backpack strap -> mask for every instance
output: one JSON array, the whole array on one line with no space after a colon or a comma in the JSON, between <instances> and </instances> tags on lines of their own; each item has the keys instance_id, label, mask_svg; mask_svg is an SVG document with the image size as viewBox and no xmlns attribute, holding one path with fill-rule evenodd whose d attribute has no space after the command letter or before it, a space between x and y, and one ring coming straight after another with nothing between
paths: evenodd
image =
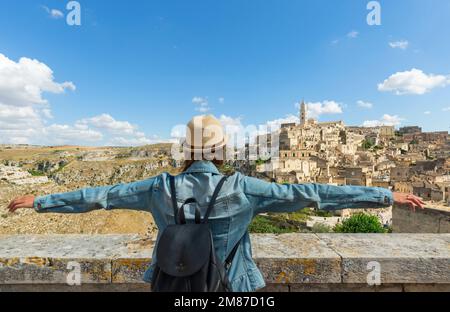
<instances>
[{"instance_id":1,"label":"backpack strap","mask_svg":"<svg viewBox=\"0 0 450 312\"><path fill-rule=\"evenodd\" d=\"M171 191L171 196L174 214L175 225L176 224L178 224L178 207L176 193L175 181L175 177L174 176L170 176L169 178Z\"/></svg>"},{"instance_id":2,"label":"backpack strap","mask_svg":"<svg viewBox=\"0 0 450 312\"><path fill-rule=\"evenodd\" d=\"M226 270L227 272L231 266L232 263L239 247L239 246L243 239L243 236L236 244L232 250L229 255L226 259L224 263L224 266Z\"/></svg>"},{"instance_id":3,"label":"backpack strap","mask_svg":"<svg viewBox=\"0 0 450 312\"><path fill-rule=\"evenodd\" d=\"M184 209L186 205L194 203L198 203L197 202L194 198L190 198L185 201L185 202L181 207L179 210L179 219L177 223L178 224L186 224L185 211ZM201 222L201 215L200 211L198 207L196 207L195 212L195 223L198 224Z\"/></svg>"},{"instance_id":4,"label":"backpack strap","mask_svg":"<svg viewBox=\"0 0 450 312\"><path fill-rule=\"evenodd\" d=\"M207 211L203 219L203 223L208 223L209 216L212 210L213 209L217 198L223 185L227 179L229 177L224 176L219 182L213 194L210 202L209 203Z\"/></svg>"}]
</instances>

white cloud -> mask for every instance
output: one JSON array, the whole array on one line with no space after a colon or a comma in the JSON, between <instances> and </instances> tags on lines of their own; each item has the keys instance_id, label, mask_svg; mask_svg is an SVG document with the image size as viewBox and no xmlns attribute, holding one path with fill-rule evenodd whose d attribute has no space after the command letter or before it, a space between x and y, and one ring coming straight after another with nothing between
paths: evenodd
<instances>
[{"instance_id":1,"label":"white cloud","mask_svg":"<svg viewBox=\"0 0 450 312\"><path fill-rule=\"evenodd\" d=\"M358 37L359 33L358 31L353 30L347 34L348 39L349 38L352 38L353 39Z\"/></svg>"},{"instance_id":2,"label":"white cloud","mask_svg":"<svg viewBox=\"0 0 450 312\"><path fill-rule=\"evenodd\" d=\"M13 143L18 142L22 144L29 142L29 138L34 137L39 135L39 131L44 125L38 111L29 106L27 107L19 107L8 105L0 104L0 143Z\"/></svg>"},{"instance_id":3,"label":"white cloud","mask_svg":"<svg viewBox=\"0 0 450 312\"><path fill-rule=\"evenodd\" d=\"M331 41L331 45L335 45L334 46L339 44L343 38L348 37L346 38L353 39L354 39L358 37L360 33L358 31L354 30L351 31L345 35L345 37L337 38Z\"/></svg>"},{"instance_id":4,"label":"white cloud","mask_svg":"<svg viewBox=\"0 0 450 312\"><path fill-rule=\"evenodd\" d=\"M198 111L202 113L205 113L211 110L209 106L208 99L203 97L199 97L197 96L192 99L192 103L196 105L196 111Z\"/></svg>"},{"instance_id":5,"label":"white cloud","mask_svg":"<svg viewBox=\"0 0 450 312\"><path fill-rule=\"evenodd\" d=\"M57 19L64 18L64 13L59 10L55 9L51 9L46 6L42 6L43 9L48 13L51 18Z\"/></svg>"},{"instance_id":6,"label":"white cloud","mask_svg":"<svg viewBox=\"0 0 450 312\"><path fill-rule=\"evenodd\" d=\"M224 115L219 116L219 120L224 128L227 136L229 140L228 145L236 147L242 147L246 144L247 136L254 134L249 134L248 131L242 122L242 117L232 117Z\"/></svg>"},{"instance_id":7,"label":"white cloud","mask_svg":"<svg viewBox=\"0 0 450 312\"><path fill-rule=\"evenodd\" d=\"M46 93L52 93L57 94L64 93L65 89L73 90L77 89L72 82L65 82L59 83L54 80L53 72L47 65L36 60L24 57L17 62L12 60L0 53L0 143L12 143L16 142L25 143L37 142L39 140L43 140L43 130L48 119L52 118L50 107L48 101L42 96Z\"/></svg>"},{"instance_id":8,"label":"white cloud","mask_svg":"<svg viewBox=\"0 0 450 312\"><path fill-rule=\"evenodd\" d=\"M61 11L54 9L52 9L50 13L52 17L56 19L63 18L64 16L64 15Z\"/></svg>"},{"instance_id":9,"label":"white cloud","mask_svg":"<svg viewBox=\"0 0 450 312\"><path fill-rule=\"evenodd\" d=\"M314 118L318 118L322 115L329 114L341 114L343 113L342 104L338 103L339 102L324 100L326 101L320 102L312 102L306 103L307 107L307 113L308 117ZM300 104L301 103L297 103L296 106L299 110Z\"/></svg>"},{"instance_id":10,"label":"white cloud","mask_svg":"<svg viewBox=\"0 0 450 312\"><path fill-rule=\"evenodd\" d=\"M378 90L384 92L394 92L398 95L411 94L422 95L429 92L433 89L439 87L444 87L450 83L450 77L442 75L425 74L422 70L417 69L413 68L412 70L403 72L398 72L392 75L382 83L378 84Z\"/></svg>"},{"instance_id":11,"label":"white cloud","mask_svg":"<svg viewBox=\"0 0 450 312\"><path fill-rule=\"evenodd\" d=\"M431 115L431 111L425 111L424 114L427 115Z\"/></svg>"},{"instance_id":12,"label":"white cloud","mask_svg":"<svg viewBox=\"0 0 450 312\"><path fill-rule=\"evenodd\" d=\"M372 103L360 100L358 102L357 100L357 105L362 108L370 109L373 108L373 104Z\"/></svg>"},{"instance_id":13,"label":"white cloud","mask_svg":"<svg viewBox=\"0 0 450 312\"><path fill-rule=\"evenodd\" d=\"M207 102L207 99L202 97L196 97L198 96L194 97L192 100L192 103L197 104L204 103L202 102Z\"/></svg>"},{"instance_id":14,"label":"white cloud","mask_svg":"<svg viewBox=\"0 0 450 312\"><path fill-rule=\"evenodd\" d=\"M203 103L199 105L196 109L197 111L201 113L205 113L209 111L210 111L210 106L209 108L208 103Z\"/></svg>"},{"instance_id":15,"label":"white cloud","mask_svg":"<svg viewBox=\"0 0 450 312\"><path fill-rule=\"evenodd\" d=\"M280 129L282 124L294 123L298 123L300 122L299 117L291 114L290 114L286 116L286 117L268 121L267 120L266 124L259 126L260 132L266 133L276 131Z\"/></svg>"},{"instance_id":16,"label":"white cloud","mask_svg":"<svg viewBox=\"0 0 450 312\"><path fill-rule=\"evenodd\" d=\"M449 107L444 108L441 110L445 112L450 111L450 105Z\"/></svg>"},{"instance_id":17,"label":"white cloud","mask_svg":"<svg viewBox=\"0 0 450 312\"><path fill-rule=\"evenodd\" d=\"M225 115L222 114L219 118L219 120L224 127L234 127L238 128L243 126L242 121L242 117L232 117Z\"/></svg>"},{"instance_id":18,"label":"white cloud","mask_svg":"<svg viewBox=\"0 0 450 312\"><path fill-rule=\"evenodd\" d=\"M364 122L363 125L365 127L370 127L389 126L397 126L401 124L401 123L404 119L396 115L392 115L386 114L379 120L369 120Z\"/></svg>"},{"instance_id":19,"label":"white cloud","mask_svg":"<svg viewBox=\"0 0 450 312\"><path fill-rule=\"evenodd\" d=\"M126 146L136 146L164 142L156 137L147 137L144 132L139 131L138 127L126 121L119 121L108 114L102 114L97 116L86 118L76 121L73 126L65 125L54 125L44 128L45 135L50 138L58 144L76 144L80 145L87 144L91 145Z\"/></svg>"},{"instance_id":20,"label":"white cloud","mask_svg":"<svg viewBox=\"0 0 450 312\"><path fill-rule=\"evenodd\" d=\"M331 42L332 45L336 45L340 42L339 39L336 39Z\"/></svg>"},{"instance_id":21,"label":"white cloud","mask_svg":"<svg viewBox=\"0 0 450 312\"><path fill-rule=\"evenodd\" d=\"M59 94L64 92L67 89L74 91L77 87L71 82L58 83L54 81L53 71L45 64L29 58L22 58L17 62L11 60L4 55L0 53L0 103L8 105L21 106L30 106L36 104L45 104L48 102L41 96L45 92Z\"/></svg>"},{"instance_id":22,"label":"white cloud","mask_svg":"<svg viewBox=\"0 0 450 312\"><path fill-rule=\"evenodd\" d=\"M172 128L170 136L173 138L177 139L186 137L186 127L187 126L179 124L181 125L177 125Z\"/></svg>"},{"instance_id":23,"label":"white cloud","mask_svg":"<svg viewBox=\"0 0 450 312\"><path fill-rule=\"evenodd\" d=\"M127 134L132 135L136 133L137 127L133 125L126 121L118 121L114 119L111 115L107 114L103 114L89 118L83 119L76 123L83 125L89 125L100 129L104 129L112 133L117 134Z\"/></svg>"},{"instance_id":24,"label":"white cloud","mask_svg":"<svg viewBox=\"0 0 450 312\"><path fill-rule=\"evenodd\" d=\"M118 121L110 115L105 113L97 116L80 120L76 122L75 126L77 129L84 130L92 128L101 132L106 139L109 145L117 145L130 146L151 144L157 142L159 138L148 138L143 132L139 131L138 126L132 124L127 121Z\"/></svg>"},{"instance_id":25,"label":"white cloud","mask_svg":"<svg viewBox=\"0 0 450 312\"><path fill-rule=\"evenodd\" d=\"M0 120L2 119L9 120L7 119L12 119L16 121L18 120L25 119L23 120L38 118L38 115L36 111L31 107L18 107L1 104L0 105Z\"/></svg>"},{"instance_id":26,"label":"white cloud","mask_svg":"<svg viewBox=\"0 0 450 312\"><path fill-rule=\"evenodd\" d=\"M45 121L42 117L29 107L21 107L13 109L0 105L0 144L18 144L18 142L22 144L59 145L98 145L131 146L142 145L165 142L156 137L149 138L135 126L129 127L130 123L123 121L117 121L109 115L105 114L76 121L74 125L58 124L45 125ZM105 124L101 122L109 119L111 120L111 124Z\"/></svg>"},{"instance_id":27,"label":"white cloud","mask_svg":"<svg viewBox=\"0 0 450 312\"><path fill-rule=\"evenodd\" d=\"M390 47L395 49L399 49L406 50L408 48L409 44L410 43L406 40L399 40L401 41L389 42Z\"/></svg>"},{"instance_id":28,"label":"white cloud","mask_svg":"<svg viewBox=\"0 0 450 312\"><path fill-rule=\"evenodd\" d=\"M51 108L45 108L41 110L41 111L43 117L48 119L52 119L54 118L50 109Z\"/></svg>"},{"instance_id":29,"label":"white cloud","mask_svg":"<svg viewBox=\"0 0 450 312\"><path fill-rule=\"evenodd\" d=\"M43 128L43 133L46 138L50 141L57 145L77 143L94 143L99 141L103 139L103 134L100 132L92 129L86 128L81 128L74 126L54 124L47 127Z\"/></svg>"},{"instance_id":30,"label":"white cloud","mask_svg":"<svg viewBox=\"0 0 450 312\"><path fill-rule=\"evenodd\" d=\"M255 126L248 126L244 125L242 121L243 117L233 117L225 115L220 115L219 119L225 130L225 132L229 140L228 146L233 146L239 148L243 148L248 141L253 142L256 137L259 129Z\"/></svg>"},{"instance_id":31,"label":"white cloud","mask_svg":"<svg viewBox=\"0 0 450 312\"><path fill-rule=\"evenodd\" d=\"M147 138L143 132L139 131L138 127L126 121L119 121L107 114L92 117L79 120L72 125L54 123L49 125L49 120L53 118L50 105L44 97L45 93L62 94L66 89L73 90L77 89L72 82L59 83L55 81L52 70L45 64L29 58L22 58L16 63L0 53L0 144L10 143L15 144L39 144L46 145L75 144L79 145L90 144L103 145L108 142L114 140L133 145L151 144L155 138Z\"/></svg>"},{"instance_id":32,"label":"white cloud","mask_svg":"<svg viewBox=\"0 0 450 312\"><path fill-rule=\"evenodd\" d=\"M9 139L10 140L9 143L12 144L29 144L29 141L27 137L14 136Z\"/></svg>"},{"instance_id":33,"label":"white cloud","mask_svg":"<svg viewBox=\"0 0 450 312\"><path fill-rule=\"evenodd\" d=\"M220 97L218 100L220 104L223 104L225 102L225 98L224 97Z\"/></svg>"}]
</instances>

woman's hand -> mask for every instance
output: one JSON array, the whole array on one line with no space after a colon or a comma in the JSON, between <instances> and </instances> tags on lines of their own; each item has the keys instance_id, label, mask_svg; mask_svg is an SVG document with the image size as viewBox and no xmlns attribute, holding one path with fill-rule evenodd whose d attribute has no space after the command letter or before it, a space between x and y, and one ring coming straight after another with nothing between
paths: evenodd
<instances>
[{"instance_id":1,"label":"woman's hand","mask_svg":"<svg viewBox=\"0 0 450 312\"><path fill-rule=\"evenodd\" d=\"M395 204L400 205L406 205L410 206L413 211L415 212L416 207L421 208L419 209L424 209L425 204L421 198L411 194L400 193L394 192L393 195L394 200Z\"/></svg>"},{"instance_id":2,"label":"woman's hand","mask_svg":"<svg viewBox=\"0 0 450 312\"><path fill-rule=\"evenodd\" d=\"M24 196L18 197L11 201L10 205L9 203L7 210L8 209L10 213L12 213L16 211L17 209L22 208L33 208L34 206L34 202L35 196L31 195L28 195Z\"/></svg>"}]
</instances>

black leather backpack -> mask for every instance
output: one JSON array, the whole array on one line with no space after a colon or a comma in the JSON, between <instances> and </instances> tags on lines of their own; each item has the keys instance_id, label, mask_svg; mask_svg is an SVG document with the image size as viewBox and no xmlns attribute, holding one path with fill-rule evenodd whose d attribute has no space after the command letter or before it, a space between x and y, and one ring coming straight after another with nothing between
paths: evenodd
<instances>
[{"instance_id":1,"label":"black leather backpack","mask_svg":"<svg viewBox=\"0 0 450 312\"><path fill-rule=\"evenodd\" d=\"M157 292L227 292L232 291L227 275L228 270L237 250L239 242L234 248L223 264L217 257L215 251L211 229L208 223L208 219L220 191L227 178L221 179L214 192L205 215L202 220L199 208L195 209L195 223L187 223L185 217L184 206L196 202L194 198L188 199L178 210L174 177L170 177L170 182L175 221L175 225L170 225L163 231L156 248L157 263L152 278L152 291Z\"/></svg>"}]
</instances>

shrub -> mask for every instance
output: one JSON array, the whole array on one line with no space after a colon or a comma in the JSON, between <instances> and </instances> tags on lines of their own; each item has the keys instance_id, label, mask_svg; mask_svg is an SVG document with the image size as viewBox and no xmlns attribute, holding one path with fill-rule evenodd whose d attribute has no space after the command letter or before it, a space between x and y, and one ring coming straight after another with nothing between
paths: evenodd
<instances>
[{"instance_id":1,"label":"shrub","mask_svg":"<svg viewBox=\"0 0 450 312\"><path fill-rule=\"evenodd\" d=\"M270 158L268 159L262 159L260 158L256 160L255 163L256 165L260 165L268 163L270 163L271 159Z\"/></svg>"},{"instance_id":2,"label":"shrub","mask_svg":"<svg viewBox=\"0 0 450 312\"><path fill-rule=\"evenodd\" d=\"M249 227L249 231L252 233L267 233L280 234L297 232L298 230L297 228L291 225L287 224L281 224L273 220L269 217L265 216L256 216L252 222Z\"/></svg>"},{"instance_id":3,"label":"shrub","mask_svg":"<svg viewBox=\"0 0 450 312\"><path fill-rule=\"evenodd\" d=\"M366 140L364 141L363 141L362 145L363 149L368 150L374 146L374 145L371 141L367 140Z\"/></svg>"},{"instance_id":4,"label":"shrub","mask_svg":"<svg viewBox=\"0 0 450 312\"><path fill-rule=\"evenodd\" d=\"M360 213L352 216L346 220L341 223L343 224L338 224L334 229L335 232L340 233L385 233L387 232L379 220L378 217L362 213Z\"/></svg>"},{"instance_id":5,"label":"shrub","mask_svg":"<svg viewBox=\"0 0 450 312\"><path fill-rule=\"evenodd\" d=\"M315 233L332 233L333 231L333 229L329 226L325 224L320 223L316 223L311 229L312 232Z\"/></svg>"},{"instance_id":6,"label":"shrub","mask_svg":"<svg viewBox=\"0 0 450 312\"><path fill-rule=\"evenodd\" d=\"M235 173L235 170L231 165L225 164L223 165L219 168L220 172L224 174L225 175L231 175Z\"/></svg>"},{"instance_id":7,"label":"shrub","mask_svg":"<svg viewBox=\"0 0 450 312\"><path fill-rule=\"evenodd\" d=\"M333 213L329 211L323 210L313 210L313 215L321 217L333 217Z\"/></svg>"},{"instance_id":8,"label":"shrub","mask_svg":"<svg viewBox=\"0 0 450 312\"><path fill-rule=\"evenodd\" d=\"M45 173L43 171L37 170L29 170L28 172L33 176L45 176Z\"/></svg>"}]
</instances>

